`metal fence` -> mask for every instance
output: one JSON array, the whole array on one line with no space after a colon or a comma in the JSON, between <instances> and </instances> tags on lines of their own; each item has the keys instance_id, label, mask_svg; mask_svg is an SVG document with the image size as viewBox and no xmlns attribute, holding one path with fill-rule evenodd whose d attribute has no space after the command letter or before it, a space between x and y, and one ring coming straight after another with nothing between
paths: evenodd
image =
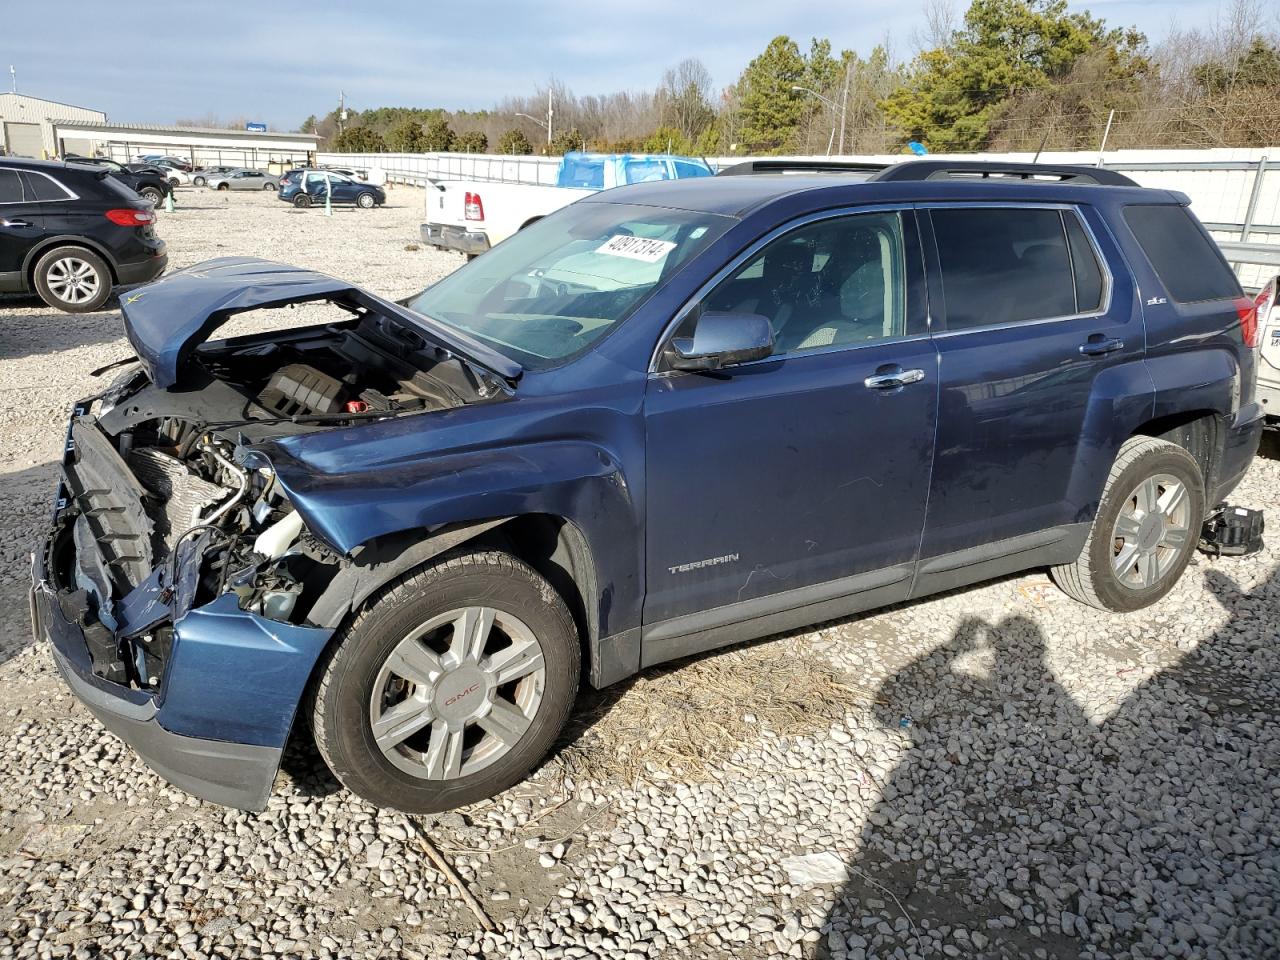
<instances>
[{"instance_id":1,"label":"metal fence","mask_svg":"<svg viewBox=\"0 0 1280 960\"><path fill-rule=\"evenodd\" d=\"M1280 269L1280 147L1257 150L1184 150L1116 151L1101 161L1103 166L1126 173L1142 186L1178 191L1190 196L1193 209L1214 236L1246 288L1256 289ZM431 180L468 179L554 185L559 160L554 157L533 157L484 154L319 154L318 163L384 169L389 181L424 186ZM1052 152L1039 158L1046 163L1100 164L1097 152ZM981 154L980 160L1031 161L1031 154ZM707 158L715 169L752 159L747 157ZM908 159L896 154L842 159L896 162ZM939 155L932 159L975 159L974 155Z\"/></svg>"}]
</instances>

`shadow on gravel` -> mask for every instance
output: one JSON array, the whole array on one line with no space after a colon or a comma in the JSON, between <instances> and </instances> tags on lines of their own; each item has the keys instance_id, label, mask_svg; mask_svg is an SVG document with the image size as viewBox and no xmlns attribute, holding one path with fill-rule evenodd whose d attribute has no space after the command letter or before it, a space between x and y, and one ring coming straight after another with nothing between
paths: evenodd
<instances>
[{"instance_id":1,"label":"shadow on gravel","mask_svg":"<svg viewBox=\"0 0 1280 960\"><path fill-rule=\"evenodd\" d=\"M909 951L916 948L918 928L967 928L969 936L946 938L965 956L1078 957L1089 943L1091 956L1280 957L1280 881L1276 874L1280 713L1268 692L1280 663L1273 624L1280 601L1280 570L1251 595L1216 570L1207 573L1208 587L1232 618L1174 666L1147 679L1102 722L1091 721L1052 675L1038 624L1017 615L992 624L976 618L963 624L944 645L900 670L877 690L877 719L911 737L911 750L886 781L827 923L850 930L847 955L857 957L879 931ZM844 955L824 938L816 956ZM975 924L975 916L1001 916L1017 922ZM865 929L862 918L876 914L884 919Z\"/></svg>"},{"instance_id":2,"label":"shadow on gravel","mask_svg":"<svg viewBox=\"0 0 1280 960\"><path fill-rule=\"evenodd\" d=\"M124 328L119 316L118 296L114 294L98 311L84 314L72 314L55 310L37 298L24 296L0 297L0 361L9 361L46 354L56 354L71 349L121 341L124 336Z\"/></svg>"},{"instance_id":3,"label":"shadow on gravel","mask_svg":"<svg viewBox=\"0 0 1280 960\"><path fill-rule=\"evenodd\" d=\"M1258 455L1267 459L1275 460L1280 459L1280 430L1274 430L1268 429L1263 434L1258 453Z\"/></svg>"}]
</instances>

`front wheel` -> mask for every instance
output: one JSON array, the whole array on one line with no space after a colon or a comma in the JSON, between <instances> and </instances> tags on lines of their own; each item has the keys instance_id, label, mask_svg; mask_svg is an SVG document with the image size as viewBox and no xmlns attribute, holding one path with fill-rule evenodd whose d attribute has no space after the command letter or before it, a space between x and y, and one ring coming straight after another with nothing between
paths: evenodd
<instances>
[{"instance_id":1,"label":"front wheel","mask_svg":"<svg viewBox=\"0 0 1280 960\"><path fill-rule=\"evenodd\" d=\"M293 205L298 208L305 208L310 206L312 202L310 196L305 193L298 193L293 199Z\"/></svg>"},{"instance_id":2,"label":"front wheel","mask_svg":"<svg viewBox=\"0 0 1280 960\"><path fill-rule=\"evenodd\" d=\"M163 202L165 194L161 189L155 186L144 186L138 191L140 196L144 199L149 201L154 205L158 206Z\"/></svg>"},{"instance_id":3,"label":"front wheel","mask_svg":"<svg viewBox=\"0 0 1280 960\"><path fill-rule=\"evenodd\" d=\"M367 192L359 193L356 201L358 206L365 209L370 209L374 207L375 203L375 198L373 194Z\"/></svg>"},{"instance_id":4,"label":"front wheel","mask_svg":"<svg viewBox=\"0 0 1280 960\"><path fill-rule=\"evenodd\" d=\"M520 560L496 550L450 554L386 587L336 639L318 668L311 712L316 744L333 773L345 786L376 805L414 813L436 812L489 798L520 780L541 760L565 724L579 684L580 654L576 627L564 603L544 579Z\"/></svg>"},{"instance_id":5,"label":"front wheel","mask_svg":"<svg viewBox=\"0 0 1280 960\"><path fill-rule=\"evenodd\" d=\"M217 190L222 191L227 191L230 189L229 184L225 183L221 183L217 185Z\"/></svg>"},{"instance_id":6,"label":"front wheel","mask_svg":"<svg viewBox=\"0 0 1280 960\"><path fill-rule=\"evenodd\" d=\"M1125 441L1116 457L1087 539L1079 557L1072 563L1052 568L1051 573L1057 585L1076 600L1096 607L1117 612L1130 612L1154 604L1173 588L1191 559L1205 515L1204 483L1198 462L1182 446L1157 438L1138 436Z\"/></svg>"},{"instance_id":7,"label":"front wheel","mask_svg":"<svg viewBox=\"0 0 1280 960\"><path fill-rule=\"evenodd\" d=\"M203 176L197 176L193 178L193 185L198 187L202 187L206 185L206 178Z\"/></svg>"},{"instance_id":8,"label":"front wheel","mask_svg":"<svg viewBox=\"0 0 1280 960\"><path fill-rule=\"evenodd\" d=\"M271 183L266 183L263 188L265 191L274 192L277 188L275 184Z\"/></svg>"},{"instance_id":9,"label":"front wheel","mask_svg":"<svg viewBox=\"0 0 1280 960\"><path fill-rule=\"evenodd\" d=\"M106 262L96 254L81 246L57 247L41 256L34 268L34 281L37 293L50 306L68 312L90 312L102 306L110 295L112 287L112 277Z\"/></svg>"}]
</instances>

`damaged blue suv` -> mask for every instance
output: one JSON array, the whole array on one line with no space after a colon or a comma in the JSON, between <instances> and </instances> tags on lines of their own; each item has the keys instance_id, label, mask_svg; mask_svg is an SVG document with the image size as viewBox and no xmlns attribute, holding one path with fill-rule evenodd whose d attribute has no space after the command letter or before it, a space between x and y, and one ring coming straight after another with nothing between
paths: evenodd
<instances>
[{"instance_id":1,"label":"damaged blue suv","mask_svg":"<svg viewBox=\"0 0 1280 960\"><path fill-rule=\"evenodd\" d=\"M372 803L422 813L473 802L512 785L543 758L565 723L581 682L603 687L659 662L1040 566L1074 599L1109 610L1130 611L1160 600L1184 571L1206 515L1238 484L1257 448L1264 418L1254 398L1256 319L1233 274L1181 195L1142 188L1107 170L920 162L782 176L774 163L712 178L626 186L583 200L523 231L422 293L397 304L325 275L260 260L218 259L172 274L126 298L123 315L137 356L101 394L74 405L50 533L33 558L32 619L76 695L163 776L201 798L255 810L266 804L284 745L300 715L338 779ZM209 336L235 313L326 300L338 316L332 323L217 341Z\"/></svg>"}]
</instances>

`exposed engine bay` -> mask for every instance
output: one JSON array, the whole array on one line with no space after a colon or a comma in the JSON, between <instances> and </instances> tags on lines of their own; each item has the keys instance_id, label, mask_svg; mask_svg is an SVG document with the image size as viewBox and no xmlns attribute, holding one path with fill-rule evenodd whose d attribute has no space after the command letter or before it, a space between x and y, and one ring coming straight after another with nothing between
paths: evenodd
<instances>
[{"instance_id":1,"label":"exposed engine bay","mask_svg":"<svg viewBox=\"0 0 1280 960\"><path fill-rule=\"evenodd\" d=\"M168 389L156 388L140 365L125 370L103 394L77 406L70 428L54 531L46 547L45 566L65 617L83 628L97 676L135 688L154 691L161 684L173 639L173 624L192 609L229 594L241 609L271 620L304 625L310 604L346 561L306 530L266 459L252 450L256 441L507 399L511 394L499 378L426 339L402 321L361 310L353 321L201 344L186 361L181 381Z\"/></svg>"}]
</instances>

